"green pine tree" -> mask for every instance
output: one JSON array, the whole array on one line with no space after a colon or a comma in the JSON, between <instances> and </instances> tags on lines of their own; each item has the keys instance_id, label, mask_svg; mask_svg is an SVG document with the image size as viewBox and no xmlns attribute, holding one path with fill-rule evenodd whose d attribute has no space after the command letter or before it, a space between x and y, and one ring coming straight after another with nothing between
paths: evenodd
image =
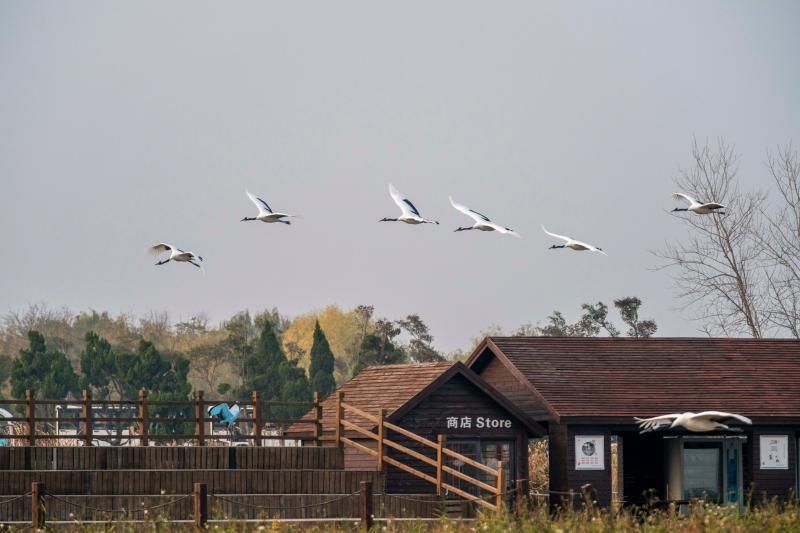
<instances>
[{"instance_id":1,"label":"green pine tree","mask_svg":"<svg viewBox=\"0 0 800 533\"><path fill-rule=\"evenodd\" d=\"M300 402L311 402L311 389L305 371L287 359L271 323L265 319L258 341L252 354L248 357L245 365L248 378L239 394L243 397L249 396L250 391L255 390L259 392L264 400ZM303 415L309 408L305 407L293 407L271 406L263 411L266 418L292 418Z\"/></svg>"},{"instance_id":2,"label":"green pine tree","mask_svg":"<svg viewBox=\"0 0 800 533\"><path fill-rule=\"evenodd\" d=\"M10 375L11 389L12 395L18 399L24 397L26 389L34 390L37 398L50 399L62 399L71 393L77 396L79 389L79 379L66 356L58 350L47 350L45 340L42 334L36 331L29 331L28 336L30 345L28 349L21 349L19 357L12 362Z\"/></svg>"},{"instance_id":3,"label":"green pine tree","mask_svg":"<svg viewBox=\"0 0 800 533\"><path fill-rule=\"evenodd\" d=\"M325 398L336 388L336 384L333 373L334 369L334 357L325 334L321 329L318 320L315 325L313 336L313 341L310 353L310 362L309 373L312 390L318 392L321 398Z\"/></svg>"}]
</instances>

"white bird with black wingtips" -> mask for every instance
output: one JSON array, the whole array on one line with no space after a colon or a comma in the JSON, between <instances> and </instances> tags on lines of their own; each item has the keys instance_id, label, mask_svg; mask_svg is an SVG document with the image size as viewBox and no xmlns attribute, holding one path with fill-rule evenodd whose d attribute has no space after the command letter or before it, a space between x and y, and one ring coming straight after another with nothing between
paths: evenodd
<instances>
[{"instance_id":1,"label":"white bird with black wingtips","mask_svg":"<svg viewBox=\"0 0 800 533\"><path fill-rule=\"evenodd\" d=\"M550 249L554 249L569 248L576 251L590 251L599 253L605 255L607 255L601 248L576 240L566 236L556 234L549 232L543 225L542 227L543 231L548 235L564 241L564 244L560 245L554 245L550 246Z\"/></svg>"},{"instance_id":2,"label":"white bird with black wingtips","mask_svg":"<svg viewBox=\"0 0 800 533\"><path fill-rule=\"evenodd\" d=\"M390 194L394 201L400 208L402 213L398 218L384 218L380 220L381 222L388 221L398 221L416 225L429 223L438 225L439 221L424 219L415 206L410 200L399 192L394 186L390 184L389 189Z\"/></svg>"},{"instance_id":3,"label":"white bird with black wingtips","mask_svg":"<svg viewBox=\"0 0 800 533\"><path fill-rule=\"evenodd\" d=\"M452 197L449 197L450 202L453 207L471 218L475 221L474 225L469 227L460 227L455 230L456 232L461 231L475 230L486 231L496 231L502 234L508 234L516 237L520 237L516 232L509 228L500 225L493 222L486 216L454 201Z\"/></svg>"},{"instance_id":4,"label":"white bird with black wingtips","mask_svg":"<svg viewBox=\"0 0 800 533\"><path fill-rule=\"evenodd\" d=\"M714 213L721 214L725 214L724 212L718 210L726 208L726 206L715 202L709 202L703 203L683 193L673 193L671 197L675 200L684 200L689 203L689 207L685 208L673 208L673 212L687 211L699 214L710 214Z\"/></svg>"},{"instance_id":5,"label":"white bird with black wingtips","mask_svg":"<svg viewBox=\"0 0 800 533\"><path fill-rule=\"evenodd\" d=\"M151 252L158 254L168 251L170 252L170 256L166 259L159 261L154 265L159 266L167 263L170 261L183 262L187 262L201 269L202 271L202 267L198 261L202 262L204 258L192 252L184 251L170 244L164 243L158 243L150 248Z\"/></svg>"},{"instance_id":6,"label":"white bird with black wingtips","mask_svg":"<svg viewBox=\"0 0 800 533\"><path fill-rule=\"evenodd\" d=\"M291 221L281 219L291 217L295 217L295 215L274 212L268 204L261 198L254 195L248 191L245 191L250 200L257 206L259 212L256 217L245 217L240 221L252 221L259 220L266 223L273 223L278 222L290 225Z\"/></svg>"},{"instance_id":7,"label":"white bird with black wingtips","mask_svg":"<svg viewBox=\"0 0 800 533\"><path fill-rule=\"evenodd\" d=\"M691 432L706 432L718 430L742 431L742 428L731 427L721 422L729 420L748 425L752 424L751 419L737 414L718 411L705 411L699 413L689 412L669 414L645 419L634 417L640 428L640 433L644 433L664 429L674 429L681 426Z\"/></svg>"}]
</instances>

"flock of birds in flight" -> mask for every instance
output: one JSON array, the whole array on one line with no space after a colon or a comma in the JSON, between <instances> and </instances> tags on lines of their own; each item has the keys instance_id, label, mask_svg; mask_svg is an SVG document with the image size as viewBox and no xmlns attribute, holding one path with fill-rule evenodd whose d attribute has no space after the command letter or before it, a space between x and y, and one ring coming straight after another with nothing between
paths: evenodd
<instances>
[{"instance_id":1,"label":"flock of birds in flight","mask_svg":"<svg viewBox=\"0 0 800 533\"><path fill-rule=\"evenodd\" d=\"M496 232L520 237L514 230L494 222L487 216L457 202L449 197L450 204L457 210L471 218L475 222L470 226L457 227L456 232L474 230ZM383 218L379 222L402 222L413 225L424 224L440 224L435 220L424 219L413 203L390 183L389 188L390 195L402 212L397 218ZM156 262L157 267L172 261L188 263L202 269L203 257L191 251L185 251L170 244L161 242L151 247L152 252L158 254L166 252L170 254L167 258ZM247 197L258 207L258 214L253 217L243 217L241 221L259 221L267 223L280 223L288 225L292 223L288 219L296 216L291 214L273 211L267 202L246 190ZM727 207L717 202L700 202L684 193L674 193L671 197L675 200L682 200L688 203L688 207L673 209L673 212L685 211L700 215L716 214L726 214L721 210ZM575 251L589 251L607 255L601 248L563 235L552 233L542 226L542 230L548 235L564 242L558 245L554 244L549 249L559 249L568 248Z\"/></svg>"}]
</instances>

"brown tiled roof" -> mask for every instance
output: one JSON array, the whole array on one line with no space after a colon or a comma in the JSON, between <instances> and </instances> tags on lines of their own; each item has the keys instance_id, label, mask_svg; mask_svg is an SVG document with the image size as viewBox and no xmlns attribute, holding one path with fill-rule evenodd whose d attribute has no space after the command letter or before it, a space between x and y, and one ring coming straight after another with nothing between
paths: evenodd
<instances>
[{"instance_id":1,"label":"brown tiled roof","mask_svg":"<svg viewBox=\"0 0 800 533\"><path fill-rule=\"evenodd\" d=\"M480 345L467 364L478 372L490 355L487 348L505 357L511 367L515 367L550 406L557 417L616 417L649 416L681 411L723 410L753 417L800 417L800 341L779 339L657 338L646 339L608 338L490 337Z\"/></svg>"},{"instance_id":2,"label":"brown tiled roof","mask_svg":"<svg viewBox=\"0 0 800 533\"><path fill-rule=\"evenodd\" d=\"M364 369L355 377L341 386L338 390L344 392L344 402L375 416L380 408L385 409L386 416L390 418L393 413L449 369L454 362L404 364L371 366ZM321 403L323 410L322 419L324 432L332 431L335 427L335 415L336 393L333 393ZM347 419L365 427L371 427L367 420L348 413ZM288 428L287 433L308 432L308 425L299 425ZM309 413L303 419L313 418L313 414Z\"/></svg>"}]
</instances>

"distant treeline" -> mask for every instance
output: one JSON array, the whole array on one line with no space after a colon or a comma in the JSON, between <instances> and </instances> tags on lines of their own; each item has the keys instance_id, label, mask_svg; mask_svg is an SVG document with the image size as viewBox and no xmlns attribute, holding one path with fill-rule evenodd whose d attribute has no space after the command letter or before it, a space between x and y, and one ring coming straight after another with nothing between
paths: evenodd
<instances>
[{"instance_id":1,"label":"distant treeline","mask_svg":"<svg viewBox=\"0 0 800 533\"><path fill-rule=\"evenodd\" d=\"M51 309L44 305L34 305L22 312L12 312L4 317L0 329L0 390L3 396L22 397L26 388L35 389L39 397L55 398L78 397L80 389L89 389L96 398L134 398L140 388L146 388L162 399L187 399L194 388L225 399L244 398L257 389L266 400L307 401L315 390L324 396L368 365L465 359L470 350L452 352L446 356L433 348L433 335L417 313L398 320L374 317L374 306L362 305L347 311L335 306L289 319L274 308L253 315L245 310L214 326L201 314L173 325L167 313L153 313L143 318L92 311L75 313L67 309ZM601 302L583 305L579 320L571 324L556 310L540 325L522 325L512 335L573 336L620 335L620 331L608 318L609 307ZM630 336L647 337L657 331L655 320L639 320L640 300L634 296L613 301ZM473 346L486 334L502 334L496 326L473 338Z\"/></svg>"}]
</instances>

